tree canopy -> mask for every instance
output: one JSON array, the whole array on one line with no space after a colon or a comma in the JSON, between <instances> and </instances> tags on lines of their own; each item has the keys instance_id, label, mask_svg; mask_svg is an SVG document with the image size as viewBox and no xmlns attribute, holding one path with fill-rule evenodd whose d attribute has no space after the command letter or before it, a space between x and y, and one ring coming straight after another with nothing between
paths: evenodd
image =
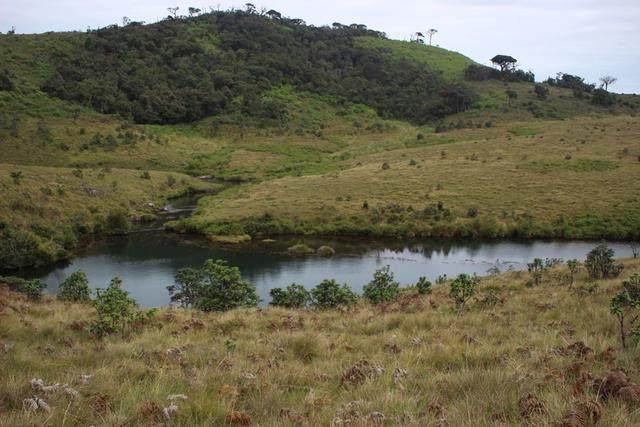
<instances>
[{"instance_id":1,"label":"tree canopy","mask_svg":"<svg viewBox=\"0 0 640 427\"><path fill-rule=\"evenodd\" d=\"M269 89L289 84L300 90L332 95L350 102L366 104L385 117L398 118L421 123L456 112L469 102L452 102L444 92L448 85L441 76L419 62L382 54L378 51L358 46L354 39L359 36L384 37L382 33L370 30L363 25L320 27L306 26L302 20L284 18L274 10L264 14L249 9L198 14L194 11L188 19L179 17L176 10L171 10L171 17L155 24L131 23L125 27L111 26L87 33L83 44L68 54L52 55L56 73L42 88L52 95L88 106L102 113L116 113L140 123L165 124L196 121L205 117L233 112L258 116L272 114L271 108L263 102L261 95Z\"/></svg>"}]
</instances>

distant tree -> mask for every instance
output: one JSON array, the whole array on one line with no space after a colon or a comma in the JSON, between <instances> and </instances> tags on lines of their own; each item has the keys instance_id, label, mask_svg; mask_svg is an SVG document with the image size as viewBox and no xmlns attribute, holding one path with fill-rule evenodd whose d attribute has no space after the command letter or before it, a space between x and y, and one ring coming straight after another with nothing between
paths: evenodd
<instances>
[{"instance_id":1,"label":"distant tree","mask_svg":"<svg viewBox=\"0 0 640 427\"><path fill-rule=\"evenodd\" d=\"M245 5L246 11L247 13L252 14L256 12L256 8L254 4L250 3L246 3Z\"/></svg>"},{"instance_id":2,"label":"distant tree","mask_svg":"<svg viewBox=\"0 0 640 427\"><path fill-rule=\"evenodd\" d=\"M15 25L14 27L13 25L9 31L7 31L7 35L14 35L16 31L15 29Z\"/></svg>"},{"instance_id":3,"label":"distant tree","mask_svg":"<svg viewBox=\"0 0 640 427\"><path fill-rule=\"evenodd\" d=\"M439 31L436 29L432 29L434 28L427 30L427 34L429 38L429 45L432 45L432 37Z\"/></svg>"},{"instance_id":4,"label":"distant tree","mask_svg":"<svg viewBox=\"0 0 640 427\"><path fill-rule=\"evenodd\" d=\"M491 62L500 67L501 71L505 72L508 71L512 71L516 67L517 59L507 55L495 55L491 60Z\"/></svg>"},{"instance_id":5,"label":"distant tree","mask_svg":"<svg viewBox=\"0 0 640 427\"><path fill-rule=\"evenodd\" d=\"M609 86L614 84L618 79L615 77L607 75L600 78L601 86L605 91L608 91Z\"/></svg>"},{"instance_id":6,"label":"distant tree","mask_svg":"<svg viewBox=\"0 0 640 427\"><path fill-rule=\"evenodd\" d=\"M189 16L192 17L199 14L201 11L201 9L193 7L189 7L188 10Z\"/></svg>"},{"instance_id":7,"label":"distant tree","mask_svg":"<svg viewBox=\"0 0 640 427\"><path fill-rule=\"evenodd\" d=\"M131 19L129 17L125 16L122 19L122 26L124 27L130 24L131 23Z\"/></svg>"},{"instance_id":8,"label":"distant tree","mask_svg":"<svg viewBox=\"0 0 640 427\"><path fill-rule=\"evenodd\" d=\"M179 16L177 15L179 8L179 6L175 6L177 7L171 7L167 8L168 11L170 15L173 19L175 19Z\"/></svg>"},{"instance_id":9,"label":"distant tree","mask_svg":"<svg viewBox=\"0 0 640 427\"><path fill-rule=\"evenodd\" d=\"M414 36L413 41L416 43L420 44L424 44L424 34L420 32L416 32L413 36Z\"/></svg>"},{"instance_id":10,"label":"distant tree","mask_svg":"<svg viewBox=\"0 0 640 427\"><path fill-rule=\"evenodd\" d=\"M282 17L281 13L280 13L277 11L272 9L266 12L267 17L268 16L272 19L281 19ZM336 24L334 22L334 28Z\"/></svg>"}]
</instances>

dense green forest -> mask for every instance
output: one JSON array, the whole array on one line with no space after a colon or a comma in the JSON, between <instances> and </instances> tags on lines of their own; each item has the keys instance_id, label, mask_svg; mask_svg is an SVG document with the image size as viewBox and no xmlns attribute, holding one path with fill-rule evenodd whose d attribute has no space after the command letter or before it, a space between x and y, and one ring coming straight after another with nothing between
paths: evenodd
<instances>
[{"instance_id":1,"label":"dense green forest","mask_svg":"<svg viewBox=\"0 0 640 427\"><path fill-rule=\"evenodd\" d=\"M419 62L384 54L356 43L357 37L385 38L384 34L370 30L361 25L322 27L309 26L298 20L258 14L251 11L220 11L182 19L167 19L152 25L131 23L123 27L113 26L89 32L80 48L51 57L56 72L42 87L49 94L86 105L102 113L116 113L140 123L168 124L195 121L211 115L252 115L278 123L287 107L261 98L261 94L274 87L292 85L301 90L330 95L374 108L382 116L422 123L467 109L475 97L472 91L461 84L448 82L441 73Z\"/></svg>"}]
</instances>

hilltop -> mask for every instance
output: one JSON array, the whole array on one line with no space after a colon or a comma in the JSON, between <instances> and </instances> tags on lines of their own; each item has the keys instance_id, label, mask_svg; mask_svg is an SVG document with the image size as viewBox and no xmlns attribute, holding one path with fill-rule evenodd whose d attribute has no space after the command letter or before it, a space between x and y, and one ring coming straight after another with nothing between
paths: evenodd
<instances>
[{"instance_id":1,"label":"hilltop","mask_svg":"<svg viewBox=\"0 0 640 427\"><path fill-rule=\"evenodd\" d=\"M299 20L248 11L229 11L165 20L152 24L131 23L87 32L0 35L2 89L0 93L0 185L4 197L0 201L0 266L9 267L44 264L72 255L77 242L88 235L127 231L129 224L110 232L104 225L108 217L129 220L154 217L169 197L194 191L211 192L232 186L218 195L203 197L194 218L168 225L175 231L200 233L227 241L288 233L406 236L617 238L639 237L637 188L639 146L637 114L640 104L637 96L609 94L570 74L540 84L527 72L502 73L478 64L464 55L434 46L392 40L361 25L308 26Z\"/></svg>"}]
</instances>

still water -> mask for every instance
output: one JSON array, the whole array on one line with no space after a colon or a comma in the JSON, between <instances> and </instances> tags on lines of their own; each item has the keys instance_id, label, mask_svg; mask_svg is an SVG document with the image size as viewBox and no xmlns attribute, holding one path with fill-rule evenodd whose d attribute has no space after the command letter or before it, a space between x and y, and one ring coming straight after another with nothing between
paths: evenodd
<instances>
[{"instance_id":1,"label":"still water","mask_svg":"<svg viewBox=\"0 0 640 427\"><path fill-rule=\"evenodd\" d=\"M304 242L316 248L325 243L336 249L336 256L328 259L319 257L295 258L286 254L286 248L301 241L283 239L270 243L255 243L228 248L216 246L199 239L183 237L161 232L145 232L93 243L83 250L81 255L66 263L27 273L31 277L38 277L48 284L48 292L55 293L60 282L72 272L80 268L87 274L92 288L105 287L113 277L117 276L124 280L124 286L141 305L147 307L164 306L170 302L166 286L172 283L174 275L178 269L190 266L200 266L208 258L224 259L240 268L244 278L255 285L264 305L269 302L269 289L295 283L311 287L328 277L347 283L359 293L378 268L389 265L402 285L414 284L421 275L432 281L439 275L455 276L460 273L475 273L483 275L494 265L501 270L526 268L526 263L536 258L584 259L587 253L596 243L590 242L528 241L473 242L442 242L434 241L414 243L334 241L325 239L318 241L305 239ZM616 257L631 257L631 250L628 244L612 242Z\"/></svg>"}]
</instances>

